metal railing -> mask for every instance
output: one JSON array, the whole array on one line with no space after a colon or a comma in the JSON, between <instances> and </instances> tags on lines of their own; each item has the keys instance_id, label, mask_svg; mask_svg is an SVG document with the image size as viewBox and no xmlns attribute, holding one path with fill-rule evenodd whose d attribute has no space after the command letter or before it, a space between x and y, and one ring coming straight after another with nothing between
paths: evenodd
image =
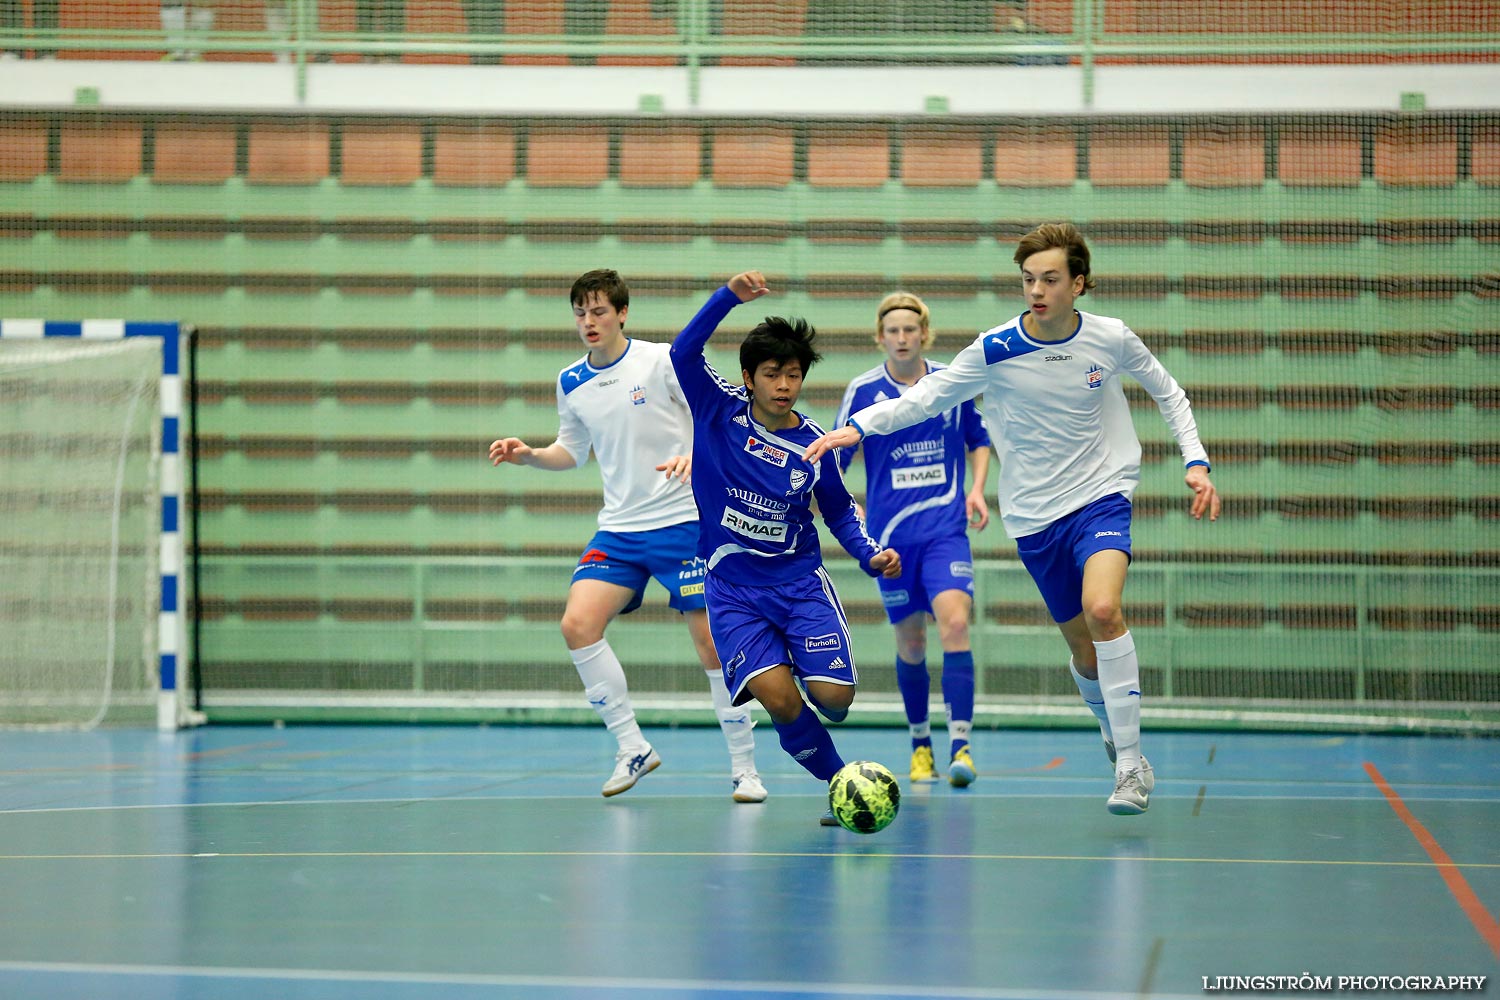
<instances>
[{"instance_id":1,"label":"metal railing","mask_svg":"<svg viewBox=\"0 0 1500 1000\"><path fill-rule=\"evenodd\" d=\"M289 30L284 37L265 31L188 31L178 34L141 29L49 28L0 28L0 51L65 56L74 50L155 53L164 49L189 54L266 52L280 55L297 76L298 97L305 96L308 65L341 57L459 56L491 62L508 56L559 57L586 62L615 56L667 59L688 74L688 93L696 108L702 73L722 59L791 59L804 64L935 65L1068 64L1078 69L1086 107L1092 106L1096 67L1101 60L1228 60L1250 58L1302 62L1325 58L1347 63L1368 55L1370 62L1428 57L1488 62L1500 60L1500 34L1490 32L1324 33L1120 33L1105 28L1110 0L1074 0L1070 32L1010 31L923 32L910 30L837 34L824 30L796 35L726 34L715 12L717 0L679 0L672 34L462 34L445 32L365 33L323 31L318 0L291 0L287 5Z\"/></svg>"}]
</instances>

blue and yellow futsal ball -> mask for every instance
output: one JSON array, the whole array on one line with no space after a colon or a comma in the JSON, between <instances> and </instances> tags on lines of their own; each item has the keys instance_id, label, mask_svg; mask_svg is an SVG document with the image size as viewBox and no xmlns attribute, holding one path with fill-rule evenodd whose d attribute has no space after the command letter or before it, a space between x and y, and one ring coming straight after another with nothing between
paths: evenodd
<instances>
[{"instance_id":1,"label":"blue and yellow futsal ball","mask_svg":"<svg viewBox=\"0 0 1500 1000\"><path fill-rule=\"evenodd\" d=\"M855 833L870 834L883 830L894 820L899 809L900 789L892 772L880 763L869 761L855 761L847 764L834 775L829 784L829 802L831 810L841 826Z\"/></svg>"}]
</instances>

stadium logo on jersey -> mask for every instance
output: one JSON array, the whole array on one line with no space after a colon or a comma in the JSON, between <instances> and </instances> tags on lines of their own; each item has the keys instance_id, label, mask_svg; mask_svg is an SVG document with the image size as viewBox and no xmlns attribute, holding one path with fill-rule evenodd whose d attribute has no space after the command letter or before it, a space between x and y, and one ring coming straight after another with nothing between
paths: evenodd
<instances>
[{"instance_id":1,"label":"stadium logo on jersey","mask_svg":"<svg viewBox=\"0 0 1500 1000\"><path fill-rule=\"evenodd\" d=\"M808 478L808 474L801 470L793 469L790 475L790 488L787 492L787 496L800 492L806 483Z\"/></svg>"},{"instance_id":2,"label":"stadium logo on jersey","mask_svg":"<svg viewBox=\"0 0 1500 1000\"><path fill-rule=\"evenodd\" d=\"M947 483L947 470L944 464L892 469L892 489L900 490L943 485Z\"/></svg>"},{"instance_id":3,"label":"stadium logo on jersey","mask_svg":"<svg viewBox=\"0 0 1500 1000\"><path fill-rule=\"evenodd\" d=\"M646 400L646 390L638 384L631 389L631 400L633 404L638 406L644 404Z\"/></svg>"},{"instance_id":4,"label":"stadium logo on jersey","mask_svg":"<svg viewBox=\"0 0 1500 1000\"><path fill-rule=\"evenodd\" d=\"M950 561L949 571L950 575L956 577L973 577L973 571L972 563L967 561Z\"/></svg>"},{"instance_id":5,"label":"stadium logo on jersey","mask_svg":"<svg viewBox=\"0 0 1500 1000\"><path fill-rule=\"evenodd\" d=\"M804 638L805 651L812 652L823 650L834 650L842 648L839 634L831 633L820 636Z\"/></svg>"},{"instance_id":6,"label":"stadium logo on jersey","mask_svg":"<svg viewBox=\"0 0 1500 1000\"><path fill-rule=\"evenodd\" d=\"M1095 533L1094 538L1109 537L1122 537L1122 531L1107 530L1105 531L1099 531Z\"/></svg>"},{"instance_id":7,"label":"stadium logo on jersey","mask_svg":"<svg viewBox=\"0 0 1500 1000\"><path fill-rule=\"evenodd\" d=\"M1097 389L1101 387L1103 383L1103 373L1101 368L1097 365L1092 365L1087 372L1087 385L1089 389Z\"/></svg>"},{"instance_id":8,"label":"stadium logo on jersey","mask_svg":"<svg viewBox=\"0 0 1500 1000\"><path fill-rule=\"evenodd\" d=\"M746 537L773 542L785 542L788 525L784 522L761 521L726 507L721 519L721 526Z\"/></svg>"},{"instance_id":9,"label":"stadium logo on jersey","mask_svg":"<svg viewBox=\"0 0 1500 1000\"><path fill-rule=\"evenodd\" d=\"M744 450L748 453L778 467L785 467L788 459L788 452L751 436L747 438Z\"/></svg>"}]
</instances>

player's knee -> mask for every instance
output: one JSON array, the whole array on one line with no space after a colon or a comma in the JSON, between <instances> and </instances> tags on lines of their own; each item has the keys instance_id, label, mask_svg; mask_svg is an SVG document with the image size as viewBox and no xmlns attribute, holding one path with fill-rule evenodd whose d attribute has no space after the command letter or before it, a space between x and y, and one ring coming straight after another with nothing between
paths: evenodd
<instances>
[{"instance_id":1,"label":"player's knee","mask_svg":"<svg viewBox=\"0 0 1500 1000\"><path fill-rule=\"evenodd\" d=\"M560 630L569 649L577 649L594 644L603 638L603 628L597 623L583 616L565 613L560 621Z\"/></svg>"},{"instance_id":2,"label":"player's knee","mask_svg":"<svg viewBox=\"0 0 1500 1000\"><path fill-rule=\"evenodd\" d=\"M969 640L969 615L965 612L948 614L938 619L938 628L940 640L945 649L967 647Z\"/></svg>"},{"instance_id":3,"label":"player's knee","mask_svg":"<svg viewBox=\"0 0 1500 1000\"><path fill-rule=\"evenodd\" d=\"M1090 634L1096 637L1104 633L1118 633L1123 631L1123 617L1120 602L1112 597L1106 597L1087 602L1084 607L1084 615Z\"/></svg>"}]
</instances>

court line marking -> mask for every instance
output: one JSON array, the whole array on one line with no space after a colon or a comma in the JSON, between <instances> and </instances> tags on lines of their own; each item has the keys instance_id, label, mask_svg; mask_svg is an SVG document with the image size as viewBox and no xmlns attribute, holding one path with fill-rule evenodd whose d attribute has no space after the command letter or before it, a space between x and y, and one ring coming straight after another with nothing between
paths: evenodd
<instances>
[{"instance_id":1,"label":"court line marking","mask_svg":"<svg viewBox=\"0 0 1500 1000\"><path fill-rule=\"evenodd\" d=\"M962 998L976 1000L1118 1000L1118 994L1092 991L997 989L880 984L666 979L634 979L486 974L389 972L350 970L292 969L268 968L0 961L0 972L142 976L308 981L344 981L377 983L479 986L509 986L566 989L593 989L617 992L622 989L740 995L751 993L827 995L866 997ZM1190 995L1153 994L1159 1000L1190 1000Z\"/></svg>"},{"instance_id":2,"label":"court line marking","mask_svg":"<svg viewBox=\"0 0 1500 1000\"><path fill-rule=\"evenodd\" d=\"M59 813L228 808L236 809L281 806L323 806L443 804L485 802L598 801L595 796L573 791L538 795L488 795L484 796L449 794L419 797L334 798L320 799L299 798L228 800L220 802L169 802L93 805L0 807L0 816ZM1373 792L1357 790L1368 786L1349 787L1347 794L1292 795L1234 794L1222 796L1225 802L1332 802L1377 803L1382 800ZM1014 791L987 793L967 789L961 794L963 799L1043 800L1050 799L1071 801L1093 797L1093 791L1062 794L1056 792L1032 793ZM1492 805L1500 804L1500 798L1492 797L1423 795L1409 797L1409 801L1434 803ZM665 794L649 792L631 796L627 802L703 800L705 795L698 793ZM778 799L819 800L825 797L814 791L806 792L777 792ZM616 799L605 808L623 808L627 803ZM1074 779L1095 786L1095 779ZM1234 786L1233 782L1215 781L1219 785ZM111 789L99 789L98 795Z\"/></svg>"},{"instance_id":3,"label":"court line marking","mask_svg":"<svg viewBox=\"0 0 1500 1000\"><path fill-rule=\"evenodd\" d=\"M1369 776L1397 814L1429 856L1456 902L1494 954L1500 958L1500 925L1484 906L1459 870L1462 866L1456 865L1425 826L1419 821L1373 763L1366 761L1363 766Z\"/></svg>"},{"instance_id":4,"label":"court line marking","mask_svg":"<svg viewBox=\"0 0 1500 1000\"><path fill-rule=\"evenodd\" d=\"M276 740L245 744L233 745L224 747L184 753L180 755L180 760L192 762L214 759L238 755L248 751L285 748L285 741Z\"/></svg>"},{"instance_id":5,"label":"court line marking","mask_svg":"<svg viewBox=\"0 0 1500 1000\"><path fill-rule=\"evenodd\" d=\"M308 859L383 858L416 859L552 858L561 859L596 858L643 859L698 858L745 859L829 859L841 861L852 856L867 859L1050 862L1111 862L1353 867L1376 868L1430 868L1429 862L1419 861L1270 858L1153 857L1106 855L1055 855L857 851L571 851L519 850L425 851L348 851L229 851L207 852L0 854L0 862L46 861L203 860L232 859ZM1480 870L1500 869L1500 863L1473 862L1460 864L1448 861L1450 867Z\"/></svg>"}]
</instances>

